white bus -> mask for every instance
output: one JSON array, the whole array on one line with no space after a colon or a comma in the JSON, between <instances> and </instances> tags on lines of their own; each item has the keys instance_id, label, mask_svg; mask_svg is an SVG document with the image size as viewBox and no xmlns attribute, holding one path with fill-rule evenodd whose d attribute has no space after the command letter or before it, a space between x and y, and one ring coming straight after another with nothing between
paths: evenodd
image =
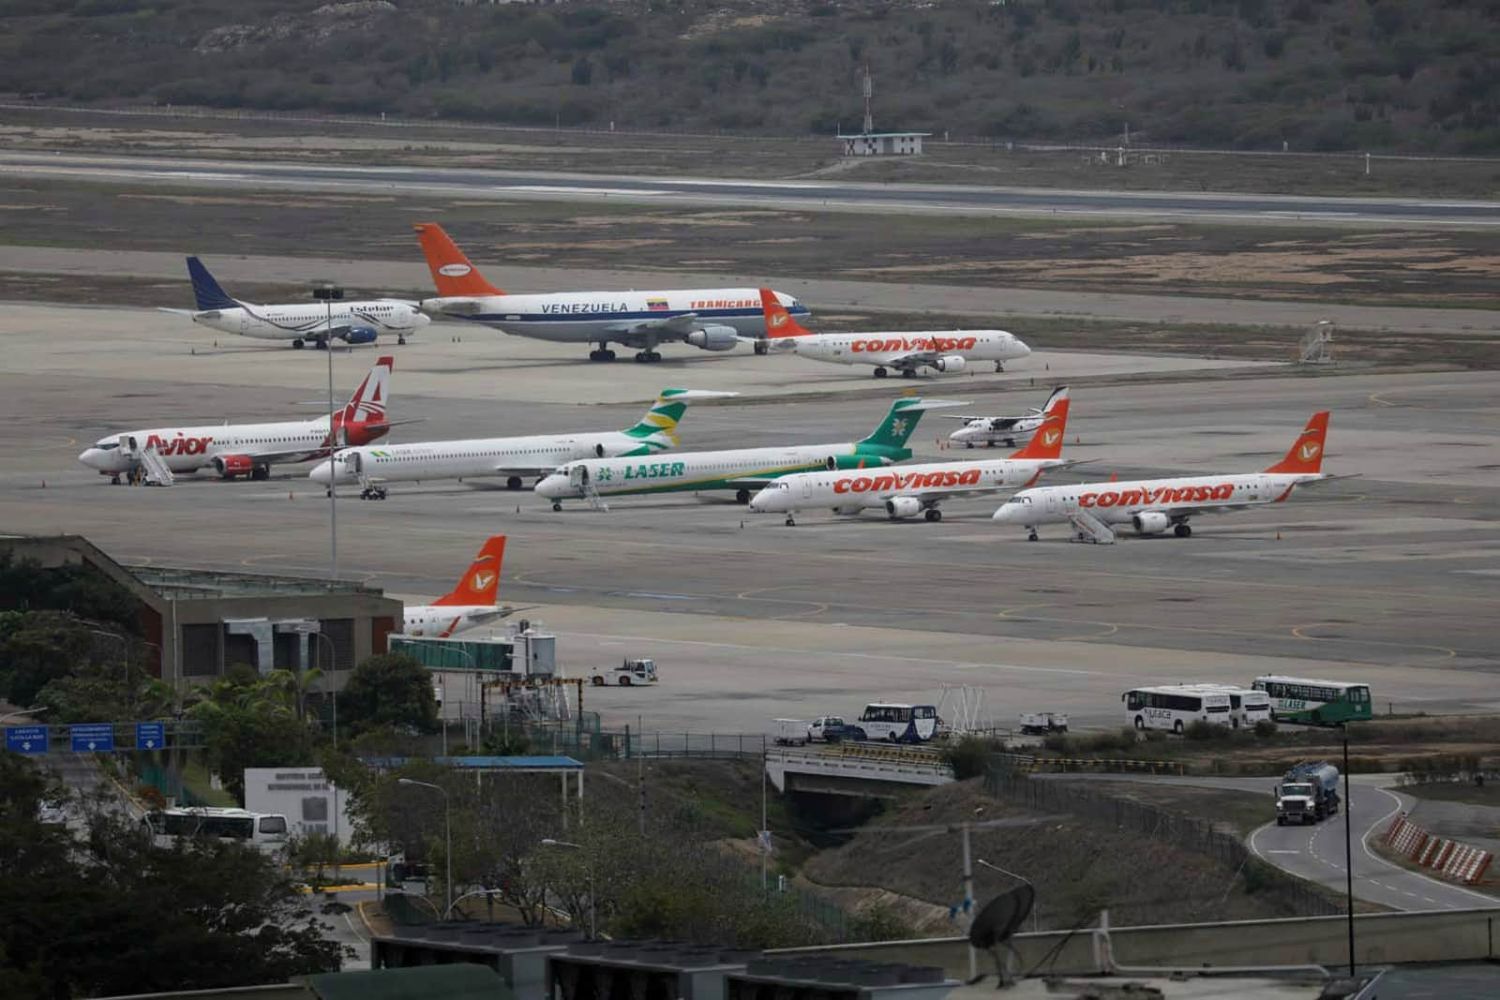
<instances>
[{"instance_id":1,"label":"white bus","mask_svg":"<svg viewBox=\"0 0 1500 1000\"><path fill-rule=\"evenodd\" d=\"M1230 698L1230 715L1229 724L1235 728L1244 727L1253 728L1257 722L1271 719L1271 698L1263 691L1243 688L1233 685L1205 683L1201 684L1181 685L1185 689L1192 689L1212 693L1227 693Z\"/></svg>"},{"instance_id":2,"label":"white bus","mask_svg":"<svg viewBox=\"0 0 1500 1000\"><path fill-rule=\"evenodd\" d=\"M256 813L237 808L192 807L157 810L147 813L141 821L150 831L158 844L168 844L180 837L202 837L236 841L253 845L263 850L274 851L285 847L289 828L285 815Z\"/></svg>"},{"instance_id":3,"label":"white bus","mask_svg":"<svg viewBox=\"0 0 1500 1000\"><path fill-rule=\"evenodd\" d=\"M936 706L887 703L873 703L866 706L858 721L849 727L852 739L881 740L893 742L928 742L936 736L938 720Z\"/></svg>"},{"instance_id":4,"label":"white bus","mask_svg":"<svg viewBox=\"0 0 1500 1000\"><path fill-rule=\"evenodd\" d=\"M1190 685L1171 685L1135 689L1125 692L1121 697L1127 708L1127 721L1137 729L1165 729L1181 734L1187 726L1197 721L1227 726L1233 725L1230 694L1225 691Z\"/></svg>"}]
</instances>

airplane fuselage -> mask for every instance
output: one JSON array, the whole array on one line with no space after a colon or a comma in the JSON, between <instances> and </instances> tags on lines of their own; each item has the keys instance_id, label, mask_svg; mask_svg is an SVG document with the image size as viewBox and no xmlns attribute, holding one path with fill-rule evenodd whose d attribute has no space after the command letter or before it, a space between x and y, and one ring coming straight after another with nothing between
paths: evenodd
<instances>
[{"instance_id":1,"label":"airplane fuselage","mask_svg":"<svg viewBox=\"0 0 1500 1000\"><path fill-rule=\"evenodd\" d=\"M332 458L340 482L352 482L364 478L382 482L399 482L520 475L535 470L552 470L565 463L588 457L605 457L654 454L667 446L665 439L642 438L616 431L608 432L413 443L342 449ZM323 462L309 473L314 482L327 483L330 475L330 463Z\"/></svg>"},{"instance_id":2,"label":"airplane fuselage","mask_svg":"<svg viewBox=\"0 0 1500 1000\"><path fill-rule=\"evenodd\" d=\"M410 336L431 322L415 302L391 299L337 302L330 309L320 302L271 305L259 305L242 302L235 308L201 310L190 314L193 322L225 333L260 339L288 341L318 340L323 338L330 327L330 312L333 330L345 327L358 330L368 330L363 339L358 335L337 335L353 343L370 342L380 335Z\"/></svg>"},{"instance_id":3,"label":"airplane fuselage","mask_svg":"<svg viewBox=\"0 0 1500 1000\"><path fill-rule=\"evenodd\" d=\"M897 511L888 506L891 500L904 497L919 498L925 507L947 496L960 496L1018 488L1033 482L1048 468L1066 464L1057 459L1000 459L991 461L930 463L866 470L821 471L783 476L764 488L750 501L753 511L781 513L824 507L846 514L872 508L887 508L894 516ZM912 508L912 514L923 508Z\"/></svg>"},{"instance_id":4,"label":"airplane fuselage","mask_svg":"<svg viewBox=\"0 0 1500 1000\"><path fill-rule=\"evenodd\" d=\"M424 606L405 606L403 614L403 634L411 637L445 638L482 624L487 620L497 617L495 605L428 605Z\"/></svg>"},{"instance_id":5,"label":"airplane fuselage","mask_svg":"<svg viewBox=\"0 0 1500 1000\"><path fill-rule=\"evenodd\" d=\"M1146 522L1136 522L1139 516L1164 515L1154 519L1159 531L1204 509L1259 506L1284 501L1297 485L1323 478L1317 473L1255 473L1228 475L1202 475L1124 482L1085 483L1028 489L1017 494L995 512L992 519L1029 528L1042 524L1067 522L1077 512L1084 511L1108 525L1137 523L1138 531Z\"/></svg>"},{"instance_id":6,"label":"airplane fuselage","mask_svg":"<svg viewBox=\"0 0 1500 1000\"><path fill-rule=\"evenodd\" d=\"M850 365L892 366L914 352L931 351L942 357L962 357L966 362L979 361L1003 362L1026 357L1031 350L1011 333L998 330L959 330L955 331L846 333L809 334L771 339L771 350L789 352L820 361Z\"/></svg>"},{"instance_id":7,"label":"airplane fuselage","mask_svg":"<svg viewBox=\"0 0 1500 1000\"><path fill-rule=\"evenodd\" d=\"M303 421L244 424L228 424L144 429L108 435L80 454L79 461L103 474L117 475L128 471L139 462L138 453L151 447L174 473L188 473L211 467L222 473L225 458L248 458L255 465L303 462L328 453L330 418L322 417ZM349 440L378 440L389 428L384 422L351 423L343 429Z\"/></svg>"}]
</instances>

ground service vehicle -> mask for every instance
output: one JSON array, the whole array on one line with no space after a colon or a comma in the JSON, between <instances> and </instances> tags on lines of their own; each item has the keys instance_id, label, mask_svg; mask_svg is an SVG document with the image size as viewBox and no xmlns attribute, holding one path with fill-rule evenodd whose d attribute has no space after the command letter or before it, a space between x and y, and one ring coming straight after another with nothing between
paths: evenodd
<instances>
[{"instance_id":1,"label":"ground service vehicle","mask_svg":"<svg viewBox=\"0 0 1500 1000\"><path fill-rule=\"evenodd\" d=\"M1036 713L1020 713L1019 718L1019 728L1021 733L1028 735L1045 735L1053 733L1066 733L1068 729L1068 717L1065 713L1043 712Z\"/></svg>"},{"instance_id":2,"label":"ground service vehicle","mask_svg":"<svg viewBox=\"0 0 1500 1000\"><path fill-rule=\"evenodd\" d=\"M597 671L591 675L591 683L595 686L615 685L626 686L650 684L658 681L656 666L653 659L625 659L621 666L608 671Z\"/></svg>"},{"instance_id":3,"label":"ground service vehicle","mask_svg":"<svg viewBox=\"0 0 1500 1000\"><path fill-rule=\"evenodd\" d=\"M847 729L845 737L857 740L880 740L892 742L928 742L937 734L938 722L936 706L889 703L873 703L866 706L858 721Z\"/></svg>"},{"instance_id":4,"label":"ground service vehicle","mask_svg":"<svg viewBox=\"0 0 1500 1000\"><path fill-rule=\"evenodd\" d=\"M1289 769L1275 789L1277 825L1316 823L1339 811L1338 774L1336 767L1325 762L1302 762Z\"/></svg>"},{"instance_id":5,"label":"ground service vehicle","mask_svg":"<svg viewBox=\"0 0 1500 1000\"><path fill-rule=\"evenodd\" d=\"M237 841L253 845L263 850L278 850L286 845L288 830L287 818L280 814L260 814L237 808L192 807L156 810L146 814L141 820L160 844L182 837L203 837Z\"/></svg>"},{"instance_id":6,"label":"ground service vehicle","mask_svg":"<svg viewBox=\"0 0 1500 1000\"><path fill-rule=\"evenodd\" d=\"M847 727L843 719L835 716L824 716L813 719L807 726L807 738L811 741L837 742L845 737Z\"/></svg>"},{"instance_id":7,"label":"ground service vehicle","mask_svg":"<svg viewBox=\"0 0 1500 1000\"><path fill-rule=\"evenodd\" d=\"M1187 726L1199 721L1228 726L1232 723L1230 696L1227 692L1189 685L1170 685L1135 689L1126 692L1120 697L1127 705L1127 722L1137 729L1165 729L1181 734Z\"/></svg>"},{"instance_id":8,"label":"ground service vehicle","mask_svg":"<svg viewBox=\"0 0 1500 1000\"><path fill-rule=\"evenodd\" d=\"M1372 715L1370 690L1367 684L1272 675L1255 678L1252 688L1266 692L1271 699L1271 712L1275 720L1320 725L1333 725L1350 721L1369 720Z\"/></svg>"}]
</instances>

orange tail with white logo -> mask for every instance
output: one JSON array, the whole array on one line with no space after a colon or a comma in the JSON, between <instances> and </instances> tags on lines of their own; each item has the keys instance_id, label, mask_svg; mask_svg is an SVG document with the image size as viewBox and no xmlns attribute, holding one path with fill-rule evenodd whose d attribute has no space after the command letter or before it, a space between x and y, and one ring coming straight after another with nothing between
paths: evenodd
<instances>
[{"instance_id":1,"label":"orange tail with white logo","mask_svg":"<svg viewBox=\"0 0 1500 1000\"><path fill-rule=\"evenodd\" d=\"M489 538L484 544L473 562L461 578L454 590L432 603L439 606L462 605L467 606L493 606L496 602L506 540L506 535L497 535Z\"/></svg>"},{"instance_id":2,"label":"orange tail with white logo","mask_svg":"<svg viewBox=\"0 0 1500 1000\"><path fill-rule=\"evenodd\" d=\"M784 307L773 290L761 287L760 292L767 337L778 338L810 335L811 332L799 324Z\"/></svg>"},{"instance_id":3,"label":"orange tail with white logo","mask_svg":"<svg viewBox=\"0 0 1500 1000\"><path fill-rule=\"evenodd\" d=\"M1300 436L1282 460L1266 469L1266 473L1293 474L1316 474L1320 472L1330 415L1329 411L1320 411L1312 416Z\"/></svg>"},{"instance_id":4,"label":"orange tail with white logo","mask_svg":"<svg viewBox=\"0 0 1500 1000\"><path fill-rule=\"evenodd\" d=\"M442 297L453 297L479 295L504 295L503 291L487 282L438 223L417 223L414 227L429 267L438 295Z\"/></svg>"},{"instance_id":5,"label":"orange tail with white logo","mask_svg":"<svg viewBox=\"0 0 1500 1000\"><path fill-rule=\"evenodd\" d=\"M1043 411L1043 422L1034 432L1027 444L1009 457L1018 459L1059 459L1061 456L1070 404L1067 387L1061 387L1053 393Z\"/></svg>"},{"instance_id":6,"label":"orange tail with white logo","mask_svg":"<svg viewBox=\"0 0 1500 1000\"><path fill-rule=\"evenodd\" d=\"M377 360L353 394L341 413L340 423L344 426L365 423L383 423L386 419L386 407L390 377L394 364L394 356L383 356Z\"/></svg>"}]
</instances>

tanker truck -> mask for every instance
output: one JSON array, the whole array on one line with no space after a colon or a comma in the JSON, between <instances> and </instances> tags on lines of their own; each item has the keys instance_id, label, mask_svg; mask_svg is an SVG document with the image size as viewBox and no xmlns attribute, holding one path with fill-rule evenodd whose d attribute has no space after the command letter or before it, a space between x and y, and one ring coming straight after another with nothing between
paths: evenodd
<instances>
[{"instance_id":1,"label":"tanker truck","mask_svg":"<svg viewBox=\"0 0 1500 1000\"><path fill-rule=\"evenodd\" d=\"M1326 762L1302 762L1289 769L1274 790L1278 825L1316 823L1339 811L1339 795L1338 791L1339 773L1336 767Z\"/></svg>"}]
</instances>

